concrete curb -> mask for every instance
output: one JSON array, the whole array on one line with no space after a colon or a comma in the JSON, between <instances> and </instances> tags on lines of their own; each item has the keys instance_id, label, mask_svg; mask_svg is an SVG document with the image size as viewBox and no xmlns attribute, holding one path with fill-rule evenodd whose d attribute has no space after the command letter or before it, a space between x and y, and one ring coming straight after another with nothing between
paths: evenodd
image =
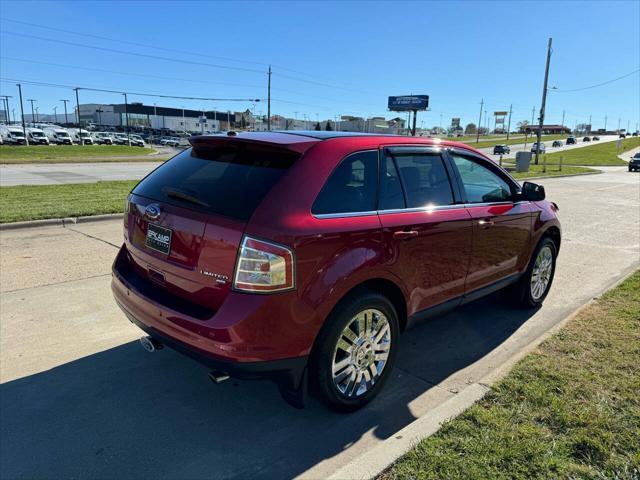
<instances>
[{"instance_id":1,"label":"concrete curb","mask_svg":"<svg viewBox=\"0 0 640 480\"><path fill-rule=\"evenodd\" d=\"M580 306L551 328L536 338L516 353L507 361L478 381L471 384L453 397L439 405L394 434L372 449L351 461L332 474L329 480L356 480L373 479L391 466L395 461L408 452L422 440L436 433L445 422L458 416L479 400L490 390L490 386L503 378L510 372L514 365L536 348L543 342L561 329L570 321L594 303L598 296ZM599 295L611 289L616 287L628 278L640 267L640 263L636 263L624 271L605 286Z\"/></svg>"},{"instance_id":2,"label":"concrete curb","mask_svg":"<svg viewBox=\"0 0 640 480\"><path fill-rule=\"evenodd\" d=\"M0 231L4 231L39 227L57 225L62 226L83 223L88 223L104 221L122 218L123 213L117 213L115 214L107 214L90 216L72 217L39 220L19 222L0 224Z\"/></svg>"},{"instance_id":3,"label":"concrete curb","mask_svg":"<svg viewBox=\"0 0 640 480\"><path fill-rule=\"evenodd\" d=\"M569 174L556 175L550 176L539 176L517 179L515 180L522 181L535 180L559 178L570 177L590 175L600 174L605 173L601 170L592 172L588 172Z\"/></svg>"}]
</instances>

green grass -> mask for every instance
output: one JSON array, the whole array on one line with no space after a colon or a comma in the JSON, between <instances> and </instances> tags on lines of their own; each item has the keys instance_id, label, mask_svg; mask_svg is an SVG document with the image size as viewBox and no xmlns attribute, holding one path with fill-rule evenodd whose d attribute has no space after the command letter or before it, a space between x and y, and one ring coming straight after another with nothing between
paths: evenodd
<instances>
[{"instance_id":1,"label":"green grass","mask_svg":"<svg viewBox=\"0 0 640 480\"><path fill-rule=\"evenodd\" d=\"M4 223L39 219L71 217L123 212L125 199L132 188L137 184L137 180L130 181L111 181L81 184L22 186L0 187L0 223Z\"/></svg>"},{"instance_id":2,"label":"green grass","mask_svg":"<svg viewBox=\"0 0 640 480\"><path fill-rule=\"evenodd\" d=\"M557 165L550 166L548 165L545 172L543 172L543 165L539 164L540 165L530 165L530 172L516 172L514 171L510 172L513 177L517 179L524 179L532 177L549 177L565 175L570 175L590 173L598 171L590 168L575 166L563 166L561 171Z\"/></svg>"},{"instance_id":3,"label":"green grass","mask_svg":"<svg viewBox=\"0 0 640 480\"><path fill-rule=\"evenodd\" d=\"M588 166L625 165L628 163L617 157L618 153L623 153L639 146L640 146L640 137L630 137L622 140L622 148L617 152L616 141L602 143L592 142L593 144L587 147L546 154L546 160L548 164L555 164L560 163L560 157L563 157L562 163L566 165L583 165Z\"/></svg>"},{"instance_id":4,"label":"green grass","mask_svg":"<svg viewBox=\"0 0 640 480\"><path fill-rule=\"evenodd\" d=\"M458 417L444 424L438 433L422 441L380 477L385 480L404 479L639 479L640 470L640 270L621 285L605 294L524 359L480 401Z\"/></svg>"},{"instance_id":5,"label":"green grass","mask_svg":"<svg viewBox=\"0 0 640 480\"><path fill-rule=\"evenodd\" d=\"M93 161L94 162L111 162L124 161L121 157L125 157L127 161L137 160L144 161L163 160L167 157L146 156L153 153L154 149L120 145L87 145L83 146L77 145L21 146L1 145L0 150L0 163L8 164L25 163L52 163ZM138 159L132 159L126 157L141 157Z\"/></svg>"}]
</instances>

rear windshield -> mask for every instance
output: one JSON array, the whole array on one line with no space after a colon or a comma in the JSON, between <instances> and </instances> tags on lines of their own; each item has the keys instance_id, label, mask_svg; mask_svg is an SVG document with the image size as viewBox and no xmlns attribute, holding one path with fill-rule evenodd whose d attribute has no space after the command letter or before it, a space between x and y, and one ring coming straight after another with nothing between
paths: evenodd
<instances>
[{"instance_id":1,"label":"rear windshield","mask_svg":"<svg viewBox=\"0 0 640 480\"><path fill-rule=\"evenodd\" d=\"M241 220L248 220L264 197L299 155L284 151L276 151L247 145L228 147L204 148L197 151L193 149L186 150L164 164L139 183L133 190L134 194L171 204Z\"/></svg>"}]
</instances>

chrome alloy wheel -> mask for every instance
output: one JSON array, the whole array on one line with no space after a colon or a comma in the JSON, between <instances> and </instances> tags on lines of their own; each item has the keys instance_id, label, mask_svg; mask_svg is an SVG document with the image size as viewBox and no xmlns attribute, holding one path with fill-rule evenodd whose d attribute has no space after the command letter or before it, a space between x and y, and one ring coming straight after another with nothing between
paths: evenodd
<instances>
[{"instance_id":1,"label":"chrome alloy wheel","mask_svg":"<svg viewBox=\"0 0 640 480\"><path fill-rule=\"evenodd\" d=\"M366 309L354 316L341 334L335 349L332 367L332 374L335 387L343 394L349 397L357 397L369 391L379 378L387 363L391 345L391 329L387 317L378 309Z\"/></svg>"},{"instance_id":2,"label":"chrome alloy wheel","mask_svg":"<svg viewBox=\"0 0 640 480\"><path fill-rule=\"evenodd\" d=\"M553 254L551 248L547 245L541 249L536 258L531 277L530 285L532 298L537 301L543 296L549 284L553 269Z\"/></svg>"}]
</instances>

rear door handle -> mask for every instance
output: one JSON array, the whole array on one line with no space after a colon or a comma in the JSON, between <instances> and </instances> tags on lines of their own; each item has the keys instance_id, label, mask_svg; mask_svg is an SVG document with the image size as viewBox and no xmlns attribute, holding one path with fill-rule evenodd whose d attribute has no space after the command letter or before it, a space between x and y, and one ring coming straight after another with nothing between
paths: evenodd
<instances>
[{"instance_id":1,"label":"rear door handle","mask_svg":"<svg viewBox=\"0 0 640 480\"><path fill-rule=\"evenodd\" d=\"M411 231L395 231L392 236L396 239L401 240L405 240L411 238L417 237L419 234L419 232L414 230L409 230Z\"/></svg>"},{"instance_id":2,"label":"rear door handle","mask_svg":"<svg viewBox=\"0 0 640 480\"><path fill-rule=\"evenodd\" d=\"M485 218L478 221L479 226L486 229L494 225L494 221L493 220L489 218Z\"/></svg>"}]
</instances>

